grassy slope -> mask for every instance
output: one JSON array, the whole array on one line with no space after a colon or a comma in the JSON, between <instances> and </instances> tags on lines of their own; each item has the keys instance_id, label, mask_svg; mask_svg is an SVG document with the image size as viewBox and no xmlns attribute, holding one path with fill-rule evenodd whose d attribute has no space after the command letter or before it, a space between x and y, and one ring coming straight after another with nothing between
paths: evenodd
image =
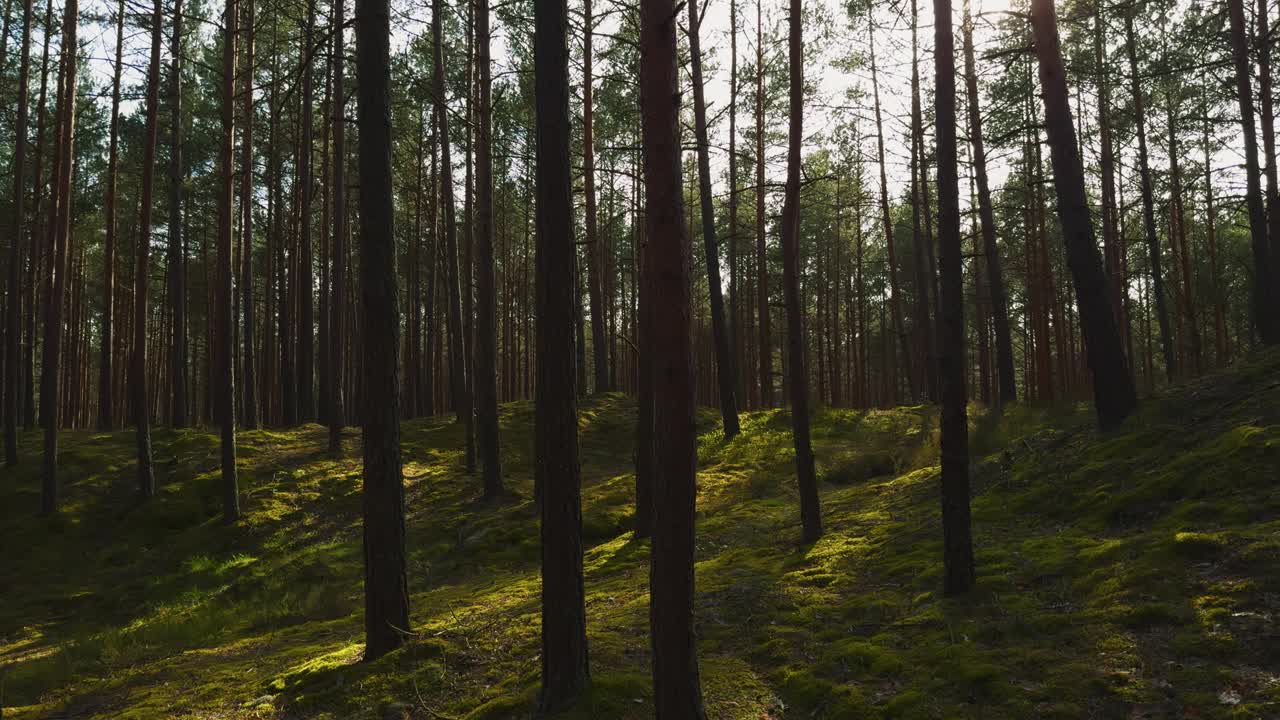
<instances>
[{"instance_id":1,"label":"grassy slope","mask_svg":"<svg viewBox=\"0 0 1280 720\"><path fill-rule=\"evenodd\" d=\"M783 411L745 415L743 435L726 445L708 413L701 442L697 613L704 692L711 718L1273 717L1280 713L1280 630L1280 355L1272 355L1152 399L1120 433L1098 438L1086 408L1013 409L1003 419L976 418L974 444L987 456L975 464L974 521L980 591L958 601L941 600L935 417L924 407L864 412L826 410L814 419L827 536L813 546L800 547L788 419ZM478 504L478 482L462 474L459 430L445 418L411 422L405 429L411 604L416 635L406 648L369 666L359 664L362 631L358 434L339 461L325 456L322 428L241 434L244 523L229 529L218 522L216 438L198 430L155 434L161 491L147 507L133 503L131 434L65 433L63 442L64 512L50 520L35 519L37 436L24 438L28 462L0 482L0 701L6 717L199 718L527 717L538 685L538 543L531 493L531 404L503 407L504 464L516 496L497 507ZM588 616L594 688L575 718L650 718L647 635L647 545L629 539L633 405L612 394L586 402L582 418Z\"/></svg>"}]
</instances>

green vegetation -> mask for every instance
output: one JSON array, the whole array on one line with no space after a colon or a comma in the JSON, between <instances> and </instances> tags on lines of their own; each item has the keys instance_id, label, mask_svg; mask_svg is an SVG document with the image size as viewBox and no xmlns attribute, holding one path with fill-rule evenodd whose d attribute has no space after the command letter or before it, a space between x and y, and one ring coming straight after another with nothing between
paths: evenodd
<instances>
[{"instance_id":1,"label":"green vegetation","mask_svg":"<svg viewBox=\"0 0 1280 720\"><path fill-rule=\"evenodd\" d=\"M974 414L974 525L980 590L957 600L942 600L935 411L923 406L880 411L820 410L814 424L827 534L813 546L801 546L787 415L780 411L745 414L742 435L724 444L712 411L702 417L696 617L710 718L897 718L1266 717L1280 713L1275 617L1280 597L1280 355L1273 354L1152 398L1119 432L1099 438L1088 407L1015 407L1002 417ZM0 486L3 598L0 604L0 664L5 718L509 718L529 715L538 685L539 553L532 492L530 403L503 406L504 462L513 496L498 505L481 504L479 480L463 475L460 429L446 418L410 422L404 427L413 637L406 647L370 665L360 664L362 629L358 433L349 434L344 458L328 457L322 427L241 434L244 521L233 528L220 524L215 436L202 431L156 431L159 495L144 507L133 502L132 434L64 433L65 507L57 517L38 520L36 462L27 462ZM588 609L594 688L571 718L649 718L647 544L630 539L633 405L620 394L587 400L582 411ZM29 433L25 457L34 458L38 436Z\"/></svg>"}]
</instances>

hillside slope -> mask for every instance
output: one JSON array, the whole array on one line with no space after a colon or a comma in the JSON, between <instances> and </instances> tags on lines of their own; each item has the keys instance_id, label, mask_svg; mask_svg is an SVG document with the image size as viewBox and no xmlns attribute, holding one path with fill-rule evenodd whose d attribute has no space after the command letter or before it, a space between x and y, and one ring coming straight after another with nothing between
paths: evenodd
<instances>
[{"instance_id":1,"label":"hillside slope","mask_svg":"<svg viewBox=\"0 0 1280 720\"><path fill-rule=\"evenodd\" d=\"M974 417L974 518L979 591L958 600L942 600L935 413L920 407L879 411L821 410L814 424L826 535L814 545L801 547L788 418L783 411L746 414L743 434L727 445L708 412L700 445L697 617L704 689L711 718L1245 718L1280 715L1280 354L1270 354L1150 399L1122 430L1099 438L1087 407L1013 408L1003 417ZM404 429L413 637L404 649L370 665L360 664L362 624L358 433L348 434L346 456L329 458L322 427L241 433L244 521L231 528L219 523L216 436L200 430L155 432L159 494L145 507L134 503L131 433L65 433L63 443L64 511L53 519L36 519L38 436L24 436L25 463L0 482L0 700L6 718L527 718L538 686L538 535L532 490L532 405L518 402L502 407L503 461L513 495L498 506L479 503L479 481L462 473L460 430L446 418L408 422ZM649 718L647 544L630 539L634 405L619 394L586 400L581 414L589 635L594 686L574 718Z\"/></svg>"}]
</instances>

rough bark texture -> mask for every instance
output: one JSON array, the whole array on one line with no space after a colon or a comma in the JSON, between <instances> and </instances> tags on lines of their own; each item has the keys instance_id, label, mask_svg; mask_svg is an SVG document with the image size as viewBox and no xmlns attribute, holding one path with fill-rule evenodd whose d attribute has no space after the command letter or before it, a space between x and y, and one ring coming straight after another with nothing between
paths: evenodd
<instances>
[{"instance_id":1,"label":"rough bark texture","mask_svg":"<svg viewBox=\"0 0 1280 720\"><path fill-rule=\"evenodd\" d=\"M537 375L535 393L535 481L540 489L541 518L542 628L542 681L538 704L539 714L551 714L568 706L583 692L589 682L581 525L581 480L578 450L576 374L571 370L575 355L575 289L566 279L574 277L575 259L570 155L568 15L566 0L543 0L535 4L534 59L536 98L536 229Z\"/></svg>"},{"instance_id":2,"label":"rough bark texture","mask_svg":"<svg viewBox=\"0 0 1280 720\"><path fill-rule=\"evenodd\" d=\"M1054 181L1068 264L1074 280L1082 330L1093 375L1095 404L1100 426L1105 430L1118 426L1136 407L1136 395L1127 367L1111 304L1085 192L1083 171L1071 113L1053 0L1032 0L1031 15L1045 113L1046 127L1053 163Z\"/></svg>"},{"instance_id":3,"label":"rough bark texture","mask_svg":"<svg viewBox=\"0 0 1280 720\"><path fill-rule=\"evenodd\" d=\"M953 595L969 591L975 580L970 515L970 500L964 312L964 296L959 204L954 46L950 0L934 0L935 34L935 108L939 214L938 231L940 258L940 358L939 373L941 397L941 500L944 543L944 594Z\"/></svg>"},{"instance_id":4,"label":"rough bark texture","mask_svg":"<svg viewBox=\"0 0 1280 720\"><path fill-rule=\"evenodd\" d=\"M390 89L390 12L388 0L356 0L357 113L360 142L359 160L361 337L363 349L364 408L361 414L363 446L363 546L365 565L365 661L374 660L400 645L410 628L405 545L404 500L400 444L398 342L399 315L394 226Z\"/></svg>"},{"instance_id":5,"label":"rough bark texture","mask_svg":"<svg viewBox=\"0 0 1280 720\"><path fill-rule=\"evenodd\" d=\"M649 341L644 350L653 354L654 411L653 537L651 546L650 613L655 711L658 720L702 720L705 716L699 680L693 610L694 587L696 436L691 321L690 242L684 215L680 162L679 106L675 3L671 0L642 0L640 7L640 90L646 214L647 261L653 305Z\"/></svg>"}]
</instances>

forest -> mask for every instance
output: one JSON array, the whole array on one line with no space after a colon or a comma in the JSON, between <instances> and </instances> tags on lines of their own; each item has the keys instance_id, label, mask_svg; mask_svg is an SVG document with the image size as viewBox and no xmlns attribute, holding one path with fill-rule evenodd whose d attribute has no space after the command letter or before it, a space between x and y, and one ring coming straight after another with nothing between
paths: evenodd
<instances>
[{"instance_id":1,"label":"forest","mask_svg":"<svg viewBox=\"0 0 1280 720\"><path fill-rule=\"evenodd\" d=\"M0 426L0 718L489 720L540 718L699 720L1280 718L1280 206L1272 68L1280 11L1271 0L892 0L353 0L0 0Z\"/></svg>"}]
</instances>

